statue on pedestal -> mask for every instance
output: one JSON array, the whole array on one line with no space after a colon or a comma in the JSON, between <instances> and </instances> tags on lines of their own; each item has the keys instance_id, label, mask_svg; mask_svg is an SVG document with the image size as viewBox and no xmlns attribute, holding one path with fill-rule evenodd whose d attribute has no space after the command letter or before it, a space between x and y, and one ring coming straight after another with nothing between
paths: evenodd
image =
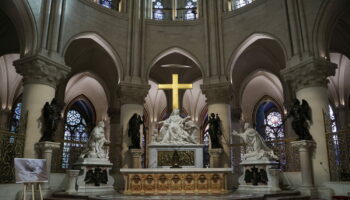
<instances>
[{"instance_id":1,"label":"statue on pedestal","mask_svg":"<svg viewBox=\"0 0 350 200\"><path fill-rule=\"evenodd\" d=\"M312 140L312 137L309 131L309 125L308 121L311 121L311 110L307 101L303 99L301 105L299 100L295 98L293 106L291 108L287 117L288 119L291 115L293 117L292 126L293 129L298 136L299 136L299 140Z\"/></svg>"},{"instance_id":2,"label":"statue on pedestal","mask_svg":"<svg viewBox=\"0 0 350 200\"><path fill-rule=\"evenodd\" d=\"M140 127L143 123L141 116L136 113L135 112L131 118L130 117L129 124L128 137L130 138L131 144L129 145L129 149L141 149L140 142Z\"/></svg>"},{"instance_id":3,"label":"statue on pedestal","mask_svg":"<svg viewBox=\"0 0 350 200\"><path fill-rule=\"evenodd\" d=\"M249 123L245 123L244 128L244 132L240 133L238 133L235 131L232 132L233 135L241 137L246 145L246 152L243 156L243 160L252 160L250 161L264 160L268 161L272 159L278 160L278 158L270 148L265 144L264 140L261 136L256 130L251 127Z\"/></svg>"},{"instance_id":4,"label":"statue on pedestal","mask_svg":"<svg viewBox=\"0 0 350 200\"><path fill-rule=\"evenodd\" d=\"M54 97L49 105L49 102L46 102L42 111L43 113L43 119L44 123L43 130L43 134L40 140L40 142L43 141L53 141L53 137L57 128L59 120L60 120L60 113L61 109L57 102L55 98Z\"/></svg>"},{"instance_id":5,"label":"statue on pedestal","mask_svg":"<svg viewBox=\"0 0 350 200\"><path fill-rule=\"evenodd\" d=\"M100 121L96 127L91 131L89 139L87 144L85 148L82 153L81 152L80 158L101 158L108 159L108 151L104 150L103 147L105 143L108 144L109 142L105 137L105 133L104 128L105 126L103 121Z\"/></svg>"},{"instance_id":6,"label":"statue on pedestal","mask_svg":"<svg viewBox=\"0 0 350 200\"><path fill-rule=\"evenodd\" d=\"M221 121L218 115L218 114L211 113L208 120L209 127L208 131L210 136L211 142L211 147L214 148L222 148L222 144L221 146L219 135L220 137L222 134L221 128L220 125Z\"/></svg>"},{"instance_id":7,"label":"statue on pedestal","mask_svg":"<svg viewBox=\"0 0 350 200\"><path fill-rule=\"evenodd\" d=\"M197 144L195 137L198 131L198 126L192 121L191 121L189 115L185 118L180 117L178 108L177 110L176 108L171 114L168 119L159 122L158 124L162 125L162 126L159 132L159 136L158 137L154 135L153 138L153 143L164 144Z\"/></svg>"}]
</instances>

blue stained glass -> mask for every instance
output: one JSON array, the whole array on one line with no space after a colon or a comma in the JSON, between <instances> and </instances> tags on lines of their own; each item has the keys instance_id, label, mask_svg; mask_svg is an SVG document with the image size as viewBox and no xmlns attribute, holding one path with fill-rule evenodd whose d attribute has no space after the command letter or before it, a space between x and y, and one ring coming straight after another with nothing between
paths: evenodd
<instances>
[{"instance_id":1,"label":"blue stained glass","mask_svg":"<svg viewBox=\"0 0 350 200\"><path fill-rule=\"evenodd\" d=\"M83 118L81 113L74 109L72 109L67 112L66 116L64 138L65 141L62 154L62 165L61 165L64 169L68 168L72 158L71 157L70 155L72 150L74 150L77 148L83 148L83 144L80 144L80 142L87 142L89 136L87 132L88 130L88 124L86 123L86 119Z\"/></svg>"},{"instance_id":2,"label":"blue stained glass","mask_svg":"<svg viewBox=\"0 0 350 200\"><path fill-rule=\"evenodd\" d=\"M110 8L112 7L112 0L100 0L99 3L101 5L105 7Z\"/></svg>"},{"instance_id":3,"label":"blue stained glass","mask_svg":"<svg viewBox=\"0 0 350 200\"><path fill-rule=\"evenodd\" d=\"M21 117L22 103L17 103L12 115L11 123L10 128L10 132L14 132L16 133L18 132L19 122Z\"/></svg>"}]
</instances>

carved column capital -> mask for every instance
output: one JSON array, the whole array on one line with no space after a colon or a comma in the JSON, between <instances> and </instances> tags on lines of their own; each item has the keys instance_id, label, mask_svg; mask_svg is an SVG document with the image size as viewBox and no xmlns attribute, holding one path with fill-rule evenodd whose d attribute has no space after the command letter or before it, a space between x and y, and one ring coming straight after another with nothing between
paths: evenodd
<instances>
[{"instance_id":1,"label":"carved column capital","mask_svg":"<svg viewBox=\"0 0 350 200\"><path fill-rule=\"evenodd\" d=\"M292 147L300 149L298 150L300 151L309 151L315 148L316 147L316 143L314 141L310 140L301 140L299 141L295 141L291 142Z\"/></svg>"},{"instance_id":2,"label":"carved column capital","mask_svg":"<svg viewBox=\"0 0 350 200\"><path fill-rule=\"evenodd\" d=\"M328 82L327 76L335 76L336 64L332 63L329 60L311 58L299 64L292 66L288 67L280 72L285 80L289 82L294 90L297 91L309 87L321 86L326 87Z\"/></svg>"},{"instance_id":3,"label":"carved column capital","mask_svg":"<svg viewBox=\"0 0 350 200\"><path fill-rule=\"evenodd\" d=\"M144 100L147 95L149 91L150 87L149 85L137 84L123 82L119 84L117 90L117 95L120 99L120 101L121 105L126 104L137 104L142 105L144 104Z\"/></svg>"},{"instance_id":4,"label":"carved column capital","mask_svg":"<svg viewBox=\"0 0 350 200\"><path fill-rule=\"evenodd\" d=\"M201 85L201 87L203 94L205 94L207 101L208 104L221 103L229 104L232 97L232 87L231 83L227 82L222 82L224 83L205 84Z\"/></svg>"},{"instance_id":5,"label":"carved column capital","mask_svg":"<svg viewBox=\"0 0 350 200\"><path fill-rule=\"evenodd\" d=\"M53 61L43 56L35 55L36 56L25 57L18 60L14 61L14 65L17 73L21 74L23 77L23 81L24 85L31 83L38 83L48 85L52 87L56 88L60 81L65 78L68 73L70 72L70 68L66 66Z\"/></svg>"}]
</instances>

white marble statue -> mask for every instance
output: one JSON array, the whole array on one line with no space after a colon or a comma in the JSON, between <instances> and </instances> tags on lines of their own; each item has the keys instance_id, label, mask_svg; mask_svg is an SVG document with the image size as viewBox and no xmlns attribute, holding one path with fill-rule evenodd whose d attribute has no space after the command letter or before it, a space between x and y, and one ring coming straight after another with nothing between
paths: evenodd
<instances>
[{"instance_id":1,"label":"white marble statue","mask_svg":"<svg viewBox=\"0 0 350 200\"><path fill-rule=\"evenodd\" d=\"M254 129L253 129L249 123L245 123L244 126L244 132L240 133L238 133L235 131L232 132L233 135L241 137L246 145L246 152L243 156L243 160L252 161L256 161L260 160L267 161L274 160L278 160L278 158L270 148L265 144L264 140L258 132Z\"/></svg>"},{"instance_id":2,"label":"white marble statue","mask_svg":"<svg viewBox=\"0 0 350 200\"><path fill-rule=\"evenodd\" d=\"M176 108L171 114L168 119L158 122L158 124L162 125L162 126L158 134L158 135L154 133L152 137L153 137L153 144L197 144L196 137L198 130L198 126L192 121L191 121L189 115L185 118L180 117L178 108L177 110Z\"/></svg>"},{"instance_id":3,"label":"white marble statue","mask_svg":"<svg viewBox=\"0 0 350 200\"><path fill-rule=\"evenodd\" d=\"M87 144L85 148L82 153L81 152L80 158L99 158L108 159L108 151L105 149L103 149L103 145L106 143L110 143L109 142L105 137L105 133L104 128L105 126L103 121L100 121L96 127L91 131L89 139Z\"/></svg>"}]
</instances>

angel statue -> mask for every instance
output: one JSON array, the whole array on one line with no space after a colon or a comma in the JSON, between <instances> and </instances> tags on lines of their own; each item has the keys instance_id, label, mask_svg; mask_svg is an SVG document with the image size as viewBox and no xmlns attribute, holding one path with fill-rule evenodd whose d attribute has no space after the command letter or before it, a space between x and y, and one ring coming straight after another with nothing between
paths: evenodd
<instances>
[{"instance_id":1,"label":"angel statue","mask_svg":"<svg viewBox=\"0 0 350 200\"><path fill-rule=\"evenodd\" d=\"M288 119L291 115L293 117L292 126L292 127L295 132L299 137L299 140L312 140L312 137L309 131L309 125L308 121L312 122L311 121L311 110L307 101L303 99L301 105L299 100L295 98L293 106L291 108L287 117Z\"/></svg>"}]
</instances>

